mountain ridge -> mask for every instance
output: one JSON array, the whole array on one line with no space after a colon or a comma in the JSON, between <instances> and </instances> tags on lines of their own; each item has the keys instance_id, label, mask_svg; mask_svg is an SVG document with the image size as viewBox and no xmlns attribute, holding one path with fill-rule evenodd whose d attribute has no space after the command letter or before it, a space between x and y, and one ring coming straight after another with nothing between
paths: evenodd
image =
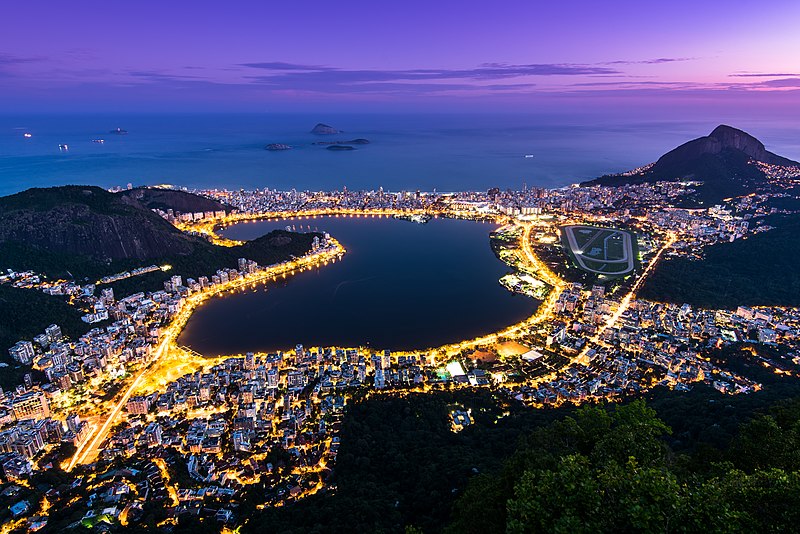
<instances>
[{"instance_id":1,"label":"mountain ridge","mask_svg":"<svg viewBox=\"0 0 800 534\"><path fill-rule=\"evenodd\" d=\"M703 182L694 199L700 203L714 203L726 198L749 193L766 184L767 180L765 173L750 162L754 161L779 166L800 166L800 163L768 151L760 140L742 130L723 124L718 126L708 135L691 140L665 153L652 165L637 173L606 175L580 184L584 186L599 185L616 186L634 183L650 183L658 181L676 181L688 179Z\"/></svg>"},{"instance_id":2,"label":"mountain ridge","mask_svg":"<svg viewBox=\"0 0 800 534\"><path fill-rule=\"evenodd\" d=\"M90 257L100 261L127 260L145 260L170 254L189 254L201 239L183 233L133 198L114 194L95 186L62 186L49 188L34 188L12 195L0 198L0 245L14 245L57 253Z\"/></svg>"}]
</instances>

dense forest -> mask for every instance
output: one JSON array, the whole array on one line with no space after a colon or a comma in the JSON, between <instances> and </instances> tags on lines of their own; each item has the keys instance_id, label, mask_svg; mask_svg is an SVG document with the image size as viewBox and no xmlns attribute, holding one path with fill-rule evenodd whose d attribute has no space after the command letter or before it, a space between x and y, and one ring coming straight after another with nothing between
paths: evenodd
<instances>
[{"instance_id":1,"label":"dense forest","mask_svg":"<svg viewBox=\"0 0 800 534\"><path fill-rule=\"evenodd\" d=\"M31 371L30 367L20 365L11 358L6 350L19 340L32 340L34 336L43 333L46 327L54 323L61 325L62 332L70 338L75 339L89 330L91 326L81 320L82 312L69 304L61 297L51 296L36 290L16 288L0 284L0 362L9 365L0 369L0 386L7 389L21 383L23 374Z\"/></svg>"},{"instance_id":2,"label":"dense forest","mask_svg":"<svg viewBox=\"0 0 800 534\"><path fill-rule=\"evenodd\" d=\"M734 309L739 305L800 306L800 270L797 263L800 258L800 214L781 217L771 217L769 223L775 229L729 243L722 243L705 247L703 261L695 261L683 258L672 258L662 262L646 280L639 293L640 298L677 303L688 303L701 307Z\"/></svg>"}]
</instances>

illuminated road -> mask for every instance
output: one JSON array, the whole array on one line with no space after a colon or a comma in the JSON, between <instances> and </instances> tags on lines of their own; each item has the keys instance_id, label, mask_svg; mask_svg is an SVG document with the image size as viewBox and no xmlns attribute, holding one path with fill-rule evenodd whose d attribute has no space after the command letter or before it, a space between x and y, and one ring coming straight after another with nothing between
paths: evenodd
<instances>
[{"instance_id":1,"label":"illuminated road","mask_svg":"<svg viewBox=\"0 0 800 534\"><path fill-rule=\"evenodd\" d=\"M674 233L670 233L666 241L649 263L641 275L636 281L631 289L620 302L619 307L597 331L594 336L589 339L589 342L580 354L582 358L590 349L590 345L594 343L598 343L604 331L614 325L628 309L632 300L644 281L659 261L664 251L671 247L675 242L677 238Z\"/></svg>"},{"instance_id":2,"label":"illuminated road","mask_svg":"<svg viewBox=\"0 0 800 534\"><path fill-rule=\"evenodd\" d=\"M139 385L146 373L150 370L151 366L155 363L168 348L171 340L169 336L163 339L155 353L152 362L138 373L117 403L114 406L105 421L95 433L92 439L86 441L79 447L67 467L67 471L71 470L79 463L86 463L87 459L94 459L99 451L99 447L105 439L111 426L128 401L132 394Z\"/></svg>"}]
</instances>

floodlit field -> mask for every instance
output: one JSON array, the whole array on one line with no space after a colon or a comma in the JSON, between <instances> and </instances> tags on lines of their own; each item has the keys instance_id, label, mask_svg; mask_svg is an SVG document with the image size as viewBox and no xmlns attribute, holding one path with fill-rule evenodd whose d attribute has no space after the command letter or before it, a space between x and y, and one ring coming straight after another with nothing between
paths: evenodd
<instances>
[{"instance_id":1,"label":"floodlit field","mask_svg":"<svg viewBox=\"0 0 800 534\"><path fill-rule=\"evenodd\" d=\"M635 264L634 248L635 242L635 235L625 230L578 225L562 226L562 242L579 268L594 274L617 276L628 274L634 270Z\"/></svg>"}]
</instances>

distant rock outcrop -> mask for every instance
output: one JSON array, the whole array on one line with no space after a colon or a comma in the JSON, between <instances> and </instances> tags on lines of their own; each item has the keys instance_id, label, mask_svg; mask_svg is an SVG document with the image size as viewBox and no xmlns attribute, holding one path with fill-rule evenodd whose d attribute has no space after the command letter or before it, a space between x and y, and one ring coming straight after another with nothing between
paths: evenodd
<instances>
[{"instance_id":1,"label":"distant rock outcrop","mask_svg":"<svg viewBox=\"0 0 800 534\"><path fill-rule=\"evenodd\" d=\"M329 125L322 123L318 123L311 131L312 134L323 135L327 135L343 133L341 131L336 129Z\"/></svg>"},{"instance_id":2,"label":"distant rock outcrop","mask_svg":"<svg viewBox=\"0 0 800 534\"><path fill-rule=\"evenodd\" d=\"M334 151L350 151L357 150L353 146L337 144L333 144L326 147L327 150Z\"/></svg>"},{"instance_id":3,"label":"distant rock outcrop","mask_svg":"<svg viewBox=\"0 0 800 534\"><path fill-rule=\"evenodd\" d=\"M266 145L265 149L269 151L280 151L289 150L293 148L291 145L284 144L280 143L273 143Z\"/></svg>"},{"instance_id":4,"label":"distant rock outcrop","mask_svg":"<svg viewBox=\"0 0 800 534\"><path fill-rule=\"evenodd\" d=\"M725 125L720 125L714 129L710 135L689 141L665 154L656 162L651 171L659 174L674 172L678 169L685 168L690 171L693 163L704 156L709 155L718 156L729 150L739 152L756 161L775 165L790 166L798 163L770 152L766 150L764 144L751 135L741 130Z\"/></svg>"},{"instance_id":5,"label":"distant rock outcrop","mask_svg":"<svg viewBox=\"0 0 800 534\"><path fill-rule=\"evenodd\" d=\"M707 203L713 203L725 198L749 193L767 182L765 173L757 166L753 162L782 166L799 166L799 163L766 150L765 146L757 139L744 131L725 125L720 125L712 131L710 135L698 138L683 144L661 156L655 163L638 172L604 176L582 184L616 186L631 183L648 183L664 181L693 180L703 182L696 195L695 200Z\"/></svg>"}]
</instances>

